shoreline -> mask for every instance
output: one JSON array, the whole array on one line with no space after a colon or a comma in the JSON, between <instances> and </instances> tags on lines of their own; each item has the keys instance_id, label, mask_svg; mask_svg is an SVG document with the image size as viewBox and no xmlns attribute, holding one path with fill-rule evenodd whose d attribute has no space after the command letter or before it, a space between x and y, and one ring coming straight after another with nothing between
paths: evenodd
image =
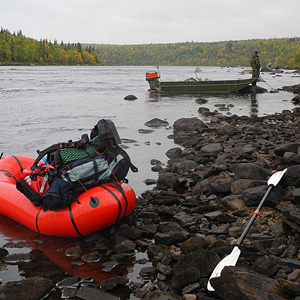
<instances>
[{"instance_id":1,"label":"shoreline","mask_svg":"<svg viewBox=\"0 0 300 300\"><path fill-rule=\"evenodd\" d=\"M52 290L51 294L45 299L53 299L72 289L73 295L84 298L88 293L113 299L119 297L123 300L130 295L143 299L156 299L168 295L169 299L229 299L226 290L231 290L230 300L240 299L241 295L265 299L271 293L277 299L296 299L300 278L299 250L300 242L300 182L298 174L300 170L300 129L300 108L296 108L292 111L284 111L279 114L257 117L241 117L210 113L209 122L204 122L196 118L183 118L174 122L172 137L175 143L184 148L175 147L167 151L168 161L167 167L160 171L157 185L153 190L144 192L138 199L136 209L127 219L111 228L96 233L75 242L66 250L78 249L71 256L63 255L68 264L65 275L59 274L48 276L46 272L41 277L18 280L19 290L14 290L15 295L24 291L33 293L32 286L40 286L44 295ZM235 268L230 268L214 282L215 293L207 292L206 287L207 281L214 267L225 255L229 254L254 210L267 188L266 181L273 172L282 170L287 167L287 174L279 185L271 194L241 248L241 257ZM113 276L103 280L89 280L76 277L76 267L79 263L99 269L110 266ZM129 281L125 270L128 263L135 255L136 251L147 254L148 260L134 262L140 265L141 282ZM92 259L84 260L87 256L92 254L105 256L105 260L95 263ZM8 295L13 287L7 283L0 287L1 292ZM9 256L3 254L4 263L9 264ZM58 278L66 280L54 288ZM33 254L25 264L33 264ZM251 283L259 282L258 287ZM67 271L73 268L73 272Z\"/></svg>"}]
</instances>

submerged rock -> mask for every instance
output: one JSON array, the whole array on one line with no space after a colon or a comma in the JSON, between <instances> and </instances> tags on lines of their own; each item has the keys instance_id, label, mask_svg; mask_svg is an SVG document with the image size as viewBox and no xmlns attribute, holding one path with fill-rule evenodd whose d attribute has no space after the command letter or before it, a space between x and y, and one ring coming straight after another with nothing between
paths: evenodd
<instances>
[{"instance_id":1,"label":"submerged rock","mask_svg":"<svg viewBox=\"0 0 300 300\"><path fill-rule=\"evenodd\" d=\"M156 118L153 119L145 123L144 125L150 127L162 127L167 126L170 124L167 121Z\"/></svg>"},{"instance_id":2,"label":"submerged rock","mask_svg":"<svg viewBox=\"0 0 300 300\"><path fill-rule=\"evenodd\" d=\"M35 277L33 278L23 279L23 280L7 282L7 283L0 287L0 294L2 299L11 300L19 299L26 300L37 300L41 299L45 296L50 293L54 286L53 282L49 279L41 277Z\"/></svg>"},{"instance_id":3,"label":"submerged rock","mask_svg":"<svg viewBox=\"0 0 300 300\"><path fill-rule=\"evenodd\" d=\"M135 100L138 98L134 95L128 95L124 97L124 100Z\"/></svg>"}]
</instances>

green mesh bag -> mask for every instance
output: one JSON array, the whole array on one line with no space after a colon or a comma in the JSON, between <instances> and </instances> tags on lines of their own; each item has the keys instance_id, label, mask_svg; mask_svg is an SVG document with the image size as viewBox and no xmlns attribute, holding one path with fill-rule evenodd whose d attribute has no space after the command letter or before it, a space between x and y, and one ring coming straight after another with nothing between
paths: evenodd
<instances>
[{"instance_id":1,"label":"green mesh bag","mask_svg":"<svg viewBox=\"0 0 300 300\"><path fill-rule=\"evenodd\" d=\"M96 153L97 149L96 141L97 143L99 138L100 137L96 136L88 143L87 143L85 147L81 148L72 147L59 149L59 155L61 160L63 164L67 164L74 161L85 158L92 154Z\"/></svg>"}]
</instances>

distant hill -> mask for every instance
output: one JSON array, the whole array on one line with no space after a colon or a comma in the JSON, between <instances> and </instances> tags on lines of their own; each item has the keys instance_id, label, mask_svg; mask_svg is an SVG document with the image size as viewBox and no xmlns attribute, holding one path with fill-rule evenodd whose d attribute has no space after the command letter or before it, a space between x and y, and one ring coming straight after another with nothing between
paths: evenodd
<instances>
[{"instance_id":1,"label":"distant hill","mask_svg":"<svg viewBox=\"0 0 300 300\"><path fill-rule=\"evenodd\" d=\"M268 39L237 41L228 41L209 43L188 42L184 43L154 44L132 45L105 45L93 44L93 46L105 65L174 65L197 66L249 66L251 57L254 51L258 49L262 65L266 65L270 63L274 65L278 65L283 68L295 68L300 66L300 37L293 38Z\"/></svg>"}]
</instances>

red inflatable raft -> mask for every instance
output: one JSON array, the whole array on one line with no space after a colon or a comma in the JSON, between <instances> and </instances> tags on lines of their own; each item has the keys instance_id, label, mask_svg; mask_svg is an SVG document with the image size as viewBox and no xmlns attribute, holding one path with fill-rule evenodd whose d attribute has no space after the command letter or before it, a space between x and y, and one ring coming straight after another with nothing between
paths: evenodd
<instances>
[{"instance_id":1,"label":"red inflatable raft","mask_svg":"<svg viewBox=\"0 0 300 300\"><path fill-rule=\"evenodd\" d=\"M112 184L105 184L92 188L78 196L79 204L75 200L68 208L51 211L43 211L43 207L37 207L20 192L16 189L16 181L20 179L22 171L33 164L35 159L30 157L19 155L11 155L0 159L0 213L24 225L33 230L43 234L66 237L73 237L84 236L92 233L112 225L131 213L135 207L136 199L134 191L126 184L122 183L123 192L122 193Z\"/></svg>"}]
</instances>

